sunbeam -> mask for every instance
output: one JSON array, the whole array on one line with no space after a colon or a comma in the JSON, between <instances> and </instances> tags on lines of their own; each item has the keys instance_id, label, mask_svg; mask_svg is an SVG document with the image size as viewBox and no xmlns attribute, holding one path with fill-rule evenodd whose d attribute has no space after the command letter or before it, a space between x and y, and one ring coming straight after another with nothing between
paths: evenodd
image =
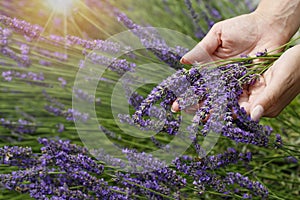
<instances>
[{"instance_id":1,"label":"sunbeam","mask_svg":"<svg viewBox=\"0 0 300 200\"><path fill-rule=\"evenodd\" d=\"M57 13L64 14L68 14L73 9L75 5L78 1L79 0L45 0L45 2L48 7L49 8L53 10Z\"/></svg>"}]
</instances>

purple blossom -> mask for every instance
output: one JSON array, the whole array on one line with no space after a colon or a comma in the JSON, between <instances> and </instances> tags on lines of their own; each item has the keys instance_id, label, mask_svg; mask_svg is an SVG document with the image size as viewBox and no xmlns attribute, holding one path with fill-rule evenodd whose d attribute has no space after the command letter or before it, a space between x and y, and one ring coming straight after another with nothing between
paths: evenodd
<instances>
[{"instance_id":1,"label":"purple blossom","mask_svg":"<svg viewBox=\"0 0 300 200\"><path fill-rule=\"evenodd\" d=\"M280 134L276 134L275 138L276 137L275 143L275 147L277 148L281 148L283 145L282 139Z\"/></svg>"},{"instance_id":2,"label":"purple blossom","mask_svg":"<svg viewBox=\"0 0 300 200\"><path fill-rule=\"evenodd\" d=\"M118 135L114 132L109 130L103 126L100 125L99 128L104 134L111 138L119 140L122 140L122 136L120 135Z\"/></svg>"},{"instance_id":3,"label":"purple blossom","mask_svg":"<svg viewBox=\"0 0 300 200\"><path fill-rule=\"evenodd\" d=\"M39 64L47 67L52 66L52 62L51 61L41 60L43 59L39 60Z\"/></svg>"},{"instance_id":4,"label":"purple blossom","mask_svg":"<svg viewBox=\"0 0 300 200\"><path fill-rule=\"evenodd\" d=\"M267 50L266 48L264 52L258 52L255 54L257 58L258 57L263 57L267 56Z\"/></svg>"},{"instance_id":5,"label":"purple blossom","mask_svg":"<svg viewBox=\"0 0 300 200\"><path fill-rule=\"evenodd\" d=\"M75 144L71 144L69 140L50 140L46 138L40 138L39 137L38 142L44 146L44 147L41 148L42 153L53 150L58 151L62 151L68 154L76 154L81 153L79 154L87 155L88 151L86 148L80 146Z\"/></svg>"},{"instance_id":6,"label":"purple blossom","mask_svg":"<svg viewBox=\"0 0 300 200\"><path fill-rule=\"evenodd\" d=\"M199 17L199 16L195 11L192 5L192 2L189 0L185 0L185 4L188 10L193 23L195 35L198 39L202 39L205 35L205 32L202 27L198 24L200 20Z\"/></svg>"},{"instance_id":7,"label":"purple blossom","mask_svg":"<svg viewBox=\"0 0 300 200\"><path fill-rule=\"evenodd\" d=\"M20 50L22 55L28 55L30 52L30 47L26 44L21 44L20 46Z\"/></svg>"},{"instance_id":8,"label":"purple blossom","mask_svg":"<svg viewBox=\"0 0 300 200\"><path fill-rule=\"evenodd\" d=\"M60 123L59 122L56 126L58 130L56 130L60 133L64 131L65 129L65 128L64 124Z\"/></svg>"},{"instance_id":9,"label":"purple blossom","mask_svg":"<svg viewBox=\"0 0 300 200\"><path fill-rule=\"evenodd\" d=\"M37 128L35 124L35 123L25 120L20 118L17 122L12 122L14 121L7 120L3 118L0 118L0 123L3 127L8 129L12 132L14 133L25 134L31 134L35 133Z\"/></svg>"},{"instance_id":10,"label":"purple blossom","mask_svg":"<svg viewBox=\"0 0 300 200\"><path fill-rule=\"evenodd\" d=\"M8 147L10 146L5 146L1 148L0 149L0 163L2 164L6 164L12 166L26 167L31 166L36 163L36 158L32 151L33 150L29 147L20 147L16 146Z\"/></svg>"},{"instance_id":11,"label":"purple blossom","mask_svg":"<svg viewBox=\"0 0 300 200\"><path fill-rule=\"evenodd\" d=\"M229 184L233 184L235 183L239 185L244 188L248 189L256 196L258 196L262 198L263 199L267 199L268 195L269 195L268 192L267 188L264 187L260 182L256 181L252 181L247 177L240 175L242 174L237 173L229 172L231 173L227 173L227 175L225 178L226 182L227 180Z\"/></svg>"},{"instance_id":12,"label":"purple blossom","mask_svg":"<svg viewBox=\"0 0 300 200\"><path fill-rule=\"evenodd\" d=\"M236 150L232 148L228 148L228 150L223 153L215 155L209 156L204 157L199 159L199 161L198 162L196 158L193 162L193 158L189 156L185 156L175 159L173 162L177 169L189 175L190 175L194 174L197 170L207 171L205 170L215 170L219 168L223 168L230 164L235 164L239 161L250 162L251 160L251 153L245 153L245 154L237 152Z\"/></svg>"},{"instance_id":13,"label":"purple blossom","mask_svg":"<svg viewBox=\"0 0 300 200\"><path fill-rule=\"evenodd\" d=\"M249 0L245 0L245 3L249 11L251 12L255 10L255 6L253 1Z\"/></svg>"},{"instance_id":14,"label":"purple blossom","mask_svg":"<svg viewBox=\"0 0 300 200\"><path fill-rule=\"evenodd\" d=\"M182 68L182 66L179 62L180 58L188 51L188 49L178 46L174 48L169 47L166 42L158 33L155 29L156 28L151 28L151 32L149 28L144 28L136 24L130 19L127 16L127 15L118 11L115 11L115 14L120 22L121 22L136 35L138 36L141 42L148 50L152 52L161 60L166 63L171 67L178 69Z\"/></svg>"},{"instance_id":15,"label":"purple blossom","mask_svg":"<svg viewBox=\"0 0 300 200\"><path fill-rule=\"evenodd\" d=\"M121 159L120 158L116 158L112 156L105 152L105 150L101 149L92 149L91 152L95 157L96 159L100 161L105 162L105 164L110 166L121 167L119 168L124 169L128 166L126 162L125 162Z\"/></svg>"},{"instance_id":16,"label":"purple blossom","mask_svg":"<svg viewBox=\"0 0 300 200\"><path fill-rule=\"evenodd\" d=\"M58 77L58 81L61 83L61 87L64 88L65 88L66 84L67 86L67 81L63 78L62 77Z\"/></svg>"},{"instance_id":17,"label":"purple blossom","mask_svg":"<svg viewBox=\"0 0 300 200\"><path fill-rule=\"evenodd\" d=\"M40 55L44 56L48 58L56 60L62 62L66 62L68 61L68 57L69 57L67 54L59 52L50 51L45 49L39 48L38 47L37 51L39 54Z\"/></svg>"},{"instance_id":18,"label":"purple blossom","mask_svg":"<svg viewBox=\"0 0 300 200\"><path fill-rule=\"evenodd\" d=\"M62 109L61 108L50 105L46 105L45 107L44 105L45 110L46 110L50 113L54 114L56 116L61 116L65 117L67 121L70 121L79 120L83 122L86 122L90 119L89 114L85 113L81 113L81 112L75 109L70 108L66 110Z\"/></svg>"},{"instance_id":19,"label":"purple blossom","mask_svg":"<svg viewBox=\"0 0 300 200\"><path fill-rule=\"evenodd\" d=\"M123 50L120 44L111 41L95 40L85 40L81 38L75 36L67 35L66 37L66 41L67 45L71 46L76 45L81 46L86 49L93 50L95 50L105 52L110 54L124 53L129 50L127 50L125 51L126 46ZM129 49L130 49L130 47L126 47Z\"/></svg>"},{"instance_id":20,"label":"purple blossom","mask_svg":"<svg viewBox=\"0 0 300 200\"><path fill-rule=\"evenodd\" d=\"M57 100L57 99L53 97L46 92L46 90L43 90L42 93L44 97L45 97L47 101L61 109L65 109L65 105Z\"/></svg>"},{"instance_id":21,"label":"purple blossom","mask_svg":"<svg viewBox=\"0 0 300 200\"><path fill-rule=\"evenodd\" d=\"M155 171L143 173L133 174L129 174L117 173L117 181L125 187L130 189L132 193L140 194L150 199L163 199L163 197L173 197L178 195L177 191L186 185L186 180L179 175L177 175L176 171L168 168L162 168L162 169Z\"/></svg>"},{"instance_id":22,"label":"purple blossom","mask_svg":"<svg viewBox=\"0 0 300 200\"><path fill-rule=\"evenodd\" d=\"M2 73L2 77L7 81L11 81L14 79L12 78L17 78L23 80L21 79L28 81L44 81L45 79L43 74L41 71L39 74L32 72L23 73L16 71L8 70L10 71L3 71Z\"/></svg>"},{"instance_id":23,"label":"purple blossom","mask_svg":"<svg viewBox=\"0 0 300 200\"><path fill-rule=\"evenodd\" d=\"M34 155L31 150L30 148L8 147L0 148L0 156L4 158L6 163L10 160L10 164L14 160L19 160L23 162L24 169L19 170L8 174L0 174L0 184L8 189L30 194L31 197L38 199L44 199L48 198L55 199L92 199L96 198L103 199L126 199L125 191L123 189L116 186L109 186L107 182L101 178L94 176L94 174L101 175L105 166L99 164L89 156L86 149L63 140L55 141L43 138L38 141L44 145L41 149L41 155ZM33 156L33 154L35 163L24 163L24 160Z\"/></svg>"},{"instance_id":24,"label":"purple blossom","mask_svg":"<svg viewBox=\"0 0 300 200\"><path fill-rule=\"evenodd\" d=\"M270 127L260 125L252 120L247 115L244 109L239 106L238 101L239 97L243 92L243 84L239 79L245 76L248 69L239 63L235 63L215 68L207 68L200 70L193 68L190 70L180 70L166 79L152 90L148 97L143 99L133 115L131 120L127 117L120 115L123 121L133 125L133 121L140 129L154 130L155 131L166 132L173 135L177 133L181 119L174 116L170 111L170 105L177 99L180 108L184 109L199 102L202 102L195 115L192 124L188 129L192 135L198 135L199 129L204 137L210 132L221 134L239 143L247 143L262 146L267 146L269 142L269 137L272 132ZM148 118L149 113L154 104L160 101L161 106L165 109L161 119L159 117L159 123ZM237 119L233 119L232 109L237 116ZM245 83L253 82L246 78ZM202 121L208 118L204 124ZM255 79L256 75L251 77Z\"/></svg>"},{"instance_id":25,"label":"purple blossom","mask_svg":"<svg viewBox=\"0 0 300 200\"><path fill-rule=\"evenodd\" d=\"M43 28L37 25L32 25L29 23L25 21L14 18L12 18L2 15L0 15L0 23L1 23L11 29L18 33L23 35L29 38L30 39L35 39L39 37L41 32L43 31Z\"/></svg>"},{"instance_id":26,"label":"purple blossom","mask_svg":"<svg viewBox=\"0 0 300 200\"><path fill-rule=\"evenodd\" d=\"M298 159L296 157L292 156L289 156L285 158L285 161L288 163L298 163Z\"/></svg>"},{"instance_id":27,"label":"purple blossom","mask_svg":"<svg viewBox=\"0 0 300 200\"><path fill-rule=\"evenodd\" d=\"M107 67L111 70L116 72L121 75L129 71L132 72L136 66L136 64L134 63L130 63L125 59L119 59L107 57L99 54L95 52L92 52L92 53L88 55L88 59L89 59L95 64L103 65Z\"/></svg>"},{"instance_id":28,"label":"purple blossom","mask_svg":"<svg viewBox=\"0 0 300 200\"><path fill-rule=\"evenodd\" d=\"M12 59L13 60L17 62L20 67L29 67L31 65L31 61L28 55L19 55L9 47L7 46L3 46L5 47L0 48L0 53L1 53L7 57Z\"/></svg>"},{"instance_id":29,"label":"purple blossom","mask_svg":"<svg viewBox=\"0 0 300 200\"><path fill-rule=\"evenodd\" d=\"M80 99L86 101L90 103L94 103L94 101L97 105L101 104L101 99L99 98L94 99L96 98L92 95L88 94L89 93L80 89L74 88L73 89L73 93L77 99Z\"/></svg>"},{"instance_id":30,"label":"purple blossom","mask_svg":"<svg viewBox=\"0 0 300 200\"><path fill-rule=\"evenodd\" d=\"M141 170L142 172L153 171L159 170L167 166L166 165L163 161L161 161L156 158L155 158L150 154L143 152L140 153L133 150L128 149L124 149L123 148L122 153L125 154L129 162L129 166L135 171L139 171Z\"/></svg>"}]
</instances>

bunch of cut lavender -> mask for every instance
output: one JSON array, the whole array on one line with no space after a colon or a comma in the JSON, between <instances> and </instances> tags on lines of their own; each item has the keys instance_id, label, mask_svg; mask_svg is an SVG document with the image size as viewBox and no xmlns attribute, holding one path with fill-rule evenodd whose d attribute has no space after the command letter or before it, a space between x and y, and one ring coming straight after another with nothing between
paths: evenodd
<instances>
[{"instance_id":1,"label":"bunch of cut lavender","mask_svg":"<svg viewBox=\"0 0 300 200\"><path fill-rule=\"evenodd\" d=\"M272 131L271 127L259 125L259 122L253 120L247 115L245 110L239 106L238 99L243 92L243 88L254 84L259 74L266 70L266 65L251 62L258 57L263 57L268 60L267 53L264 52L256 57L244 57L227 61L222 61L218 66L202 67L193 66L190 70L182 69L166 79L152 90L148 97L144 99L131 117L125 116L121 116L121 121L136 125L142 129L153 130L159 132L166 132L173 135L177 133L181 124L181 118L176 114L170 114L171 106L173 102L177 101L179 105L180 110L184 110L194 105L199 105L190 126L187 128L192 135L201 135L205 136L211 132L217 133L229 138L239 143L246 143L261 146L268 146L269 138ZM151 120L148 116L149 111L155 103L159 103L166 110L164 118L160 117L159 120ZM162 123L163 120L164 125L162 129L157 130L157 127L162 127L156 123ZM268 63L275 61L269 60Z\"/></svg>"}]
</instances>

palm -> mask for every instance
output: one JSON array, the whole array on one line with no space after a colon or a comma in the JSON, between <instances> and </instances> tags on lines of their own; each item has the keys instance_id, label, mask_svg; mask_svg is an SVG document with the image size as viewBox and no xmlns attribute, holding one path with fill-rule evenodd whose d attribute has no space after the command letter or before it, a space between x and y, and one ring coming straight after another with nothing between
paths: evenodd
<instances>
[{"instance_id":1,"label":"palm","mask_svg":"<svg viewBox=\"0 0 300 200\"><path fill-rule=\"evenodd\" d=\"M238 57L242 55L253 55L258 52L266 50L272 50L281 45L287 41L282 41L274 39L272 32L266 32L264 27L258 26L255 22L260 19L252 15L243 15L234 18L223 21L215 26L211 31L215 32L218 36L218 46L212 54L212 59L214 60L230 58L234 57Z\"/></svg>"},{"instance_id":2,"label":"palm","mask_svg":"<svg viewBox=\"0 0 300 200\"><path fill-rule=\"evenodd\" d=\"M282 45L287 42L283 37L278 37L278 33L270 27L262 23L266 23L257 16L253 14L246 14L220 22L214 25L205 38L189 52L185 55L181 61L185 64L191 64L196 62L201 63L205 63L228 58L239 57L242 55L253 55L266 49L269 51L274 49Z\"/></svg>"}]
</instances>

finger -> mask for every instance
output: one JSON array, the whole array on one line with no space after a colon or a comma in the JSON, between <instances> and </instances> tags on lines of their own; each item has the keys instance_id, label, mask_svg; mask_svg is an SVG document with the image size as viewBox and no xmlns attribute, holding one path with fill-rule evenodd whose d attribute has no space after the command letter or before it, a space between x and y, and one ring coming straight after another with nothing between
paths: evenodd
<instances>
[{"instance_id":1,"label":"finger","mask_svg":"<svg viewBox=\"0 0 300 200\"><path fill-rule=\"evenodd\" d=\"M283 89L278 86L282 85L281 78L277 76L274 70L276 67L276 63L274 63L274 65L268 69L262 77L253 85L254 89L252 90L253 96L257 96L256 97L252 104L251 102L250 111L250 116L252 120L257 121L263 116L264 116L268 115L266 111L270 111L272 106L276 106L276 99L278 99L282 90Z\"/></svg>"},{"instance_id":2,"label":"finger","mask_svg":"<svg viewBox=\"0 0 300 200\"><path fill-rule=\"evenodd\" d=\"M200 103L193 105L190 106L183 110L188 114L195 114L203 104L203 102L200 102Z\"/></svg>"},{"instance_id":3,"label":"finger","mask_svg":"<svg viewBox=\"0 0 300 200\"><path fill-rule=\"evenodd\" d=\"M241 108L243 107L247 113L248 114L250 114L249 107L249 94L250 94L246 86L242 86L244 87L243 92L239 97L238 102L238 103Z\"/></svg>"},{"instance_id":4,"label":"finger","mask_svg":"<svg viewBox=\"0 0 300 200\"><path fill-rule=\"evenodd\" d=\"M203 103L199 102L201 103L193 105L187 107L187 108L184 109L185 112L189 114L194 114L200 107ZM178 103L177 98L173 103L171 107L171 112L176 113L180 111L180 107Z\"/></svg>"},{"instance_id":5,"label":"finger","mask_svg":"<svg viewBox=\"0 0 300 200\"><path fill-rule=\"evenodd\" d=\"M177 98L173 103L171 107L171 112L176 113L180 111L179 105L177 101Z\"/></svg>"},{"instance_id":6,"label":"finger","mask_svg":"<svg viewBox=\"0 0 300 200\"><path fill-rule=\"evenodd\" d=\"M221 44L220 33L219 26L215 25L202 40L202 41L197 44L194 48L183 56L180 61L183 65L184 64L205 63L213 61L213 59L212 55Z\"/></svg>"}]
</instances>

